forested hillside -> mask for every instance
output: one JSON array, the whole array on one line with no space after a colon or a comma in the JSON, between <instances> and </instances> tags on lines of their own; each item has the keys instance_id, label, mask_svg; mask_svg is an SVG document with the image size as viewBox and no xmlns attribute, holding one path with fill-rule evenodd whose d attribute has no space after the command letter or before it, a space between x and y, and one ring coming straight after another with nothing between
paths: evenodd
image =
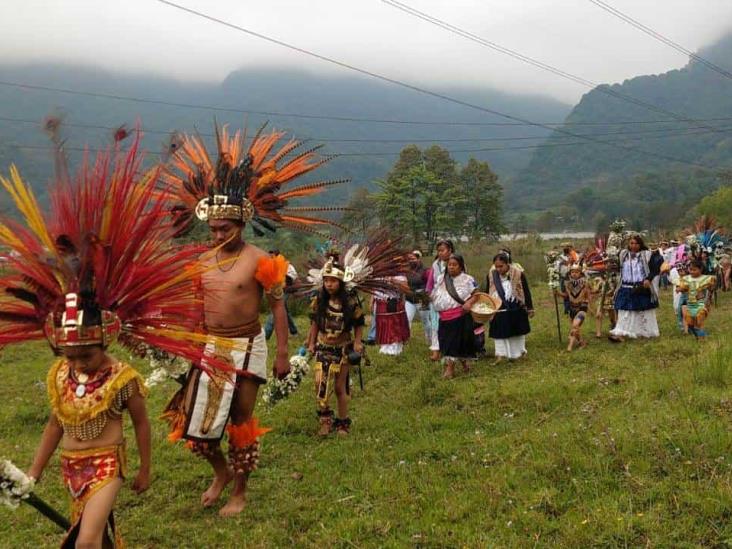
<instances>
[{"instance_id":1,"label":"forested hillside","mask_svg":"<svg viewBox=\"0 0 732 549\"><path fill-rule=\"evenodd\" d=\"M656 221L654 212L659 211L658 227L677 216L711 190L728 180L724 168L732 167L732 80L692 61L682 68L658 75L641 76L604 88L654 105L693 120L665 122L671 117L627 102L596 89L586 94L567 118L562 130L613 143L616 147L593 143L574 144L578 139L555 131L535 153L528 167L516 178L515 183L508 191L509 202L514 209L541 211L551 207L556 215L563 207L564 216L576 217L578 223L588 227L598 212L610 215L641 197L645 210L635 210L639 216ZM705 58L727 68L732 52L732 34L699 53Z\"/></svg>"},{"instance_id":2,"label":"forested hillside","mask_svg":"<svg viewBox=\"0 0 732 549\"><path fill-rule=\"evenodd\" d=\"M327 76L272 70L244 70L233 72L221 83L205 84L173 81L150 76L128 75L75 66L40 66L0 67L0 81L159 100L169 103L216 106L271 114L249 114L143 102L137 102L0 85L0 168L6 173L10 163L15 162L26 177L39 187L50 177L52 168L47 139L39 127L44 116L52 112L64 114L68 149L110 142L111 128L124 123L132 126L139 117L146 132L144 146L155 154L160 150L171 130L211 132L213 119L240 127L246 120L251 128L269 119L272 126L288 129L299 137L325 143L324 152L344 154L319 173L318 177L351 177L352 185L339 191L345 194L360 186L373 186L373 180L387 174L402 147L413 142L425 147L434 142L456 151L522 145L526 136L538 137L527 142L535 144L548 134L546 130L506 125L504 120L364 78ZM450 89L450 94L503 111L546 121L562 121L569 111L569 106L547 97L509 94L489 89ZM453 157L465 163L470 155L487 161L502 180L509 178L529 163L530 150L518 150L497 152L456 152ZM333 120L319 116L363 119L461 122L469 125L441 125L365 122L361 120ZM316 117L277 116L271 113L291 113Z\"/></svg>"}]
</instances>

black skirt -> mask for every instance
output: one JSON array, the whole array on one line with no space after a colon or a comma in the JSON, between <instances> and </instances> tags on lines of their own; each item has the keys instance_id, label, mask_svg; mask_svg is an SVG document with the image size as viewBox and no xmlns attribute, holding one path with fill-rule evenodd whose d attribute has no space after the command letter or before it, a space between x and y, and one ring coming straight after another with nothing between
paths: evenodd
<instances>
[{"instance_id":1,"label":"black skirt","mask_svg":"<svg viewBox=\"0 0 732 549\"><path fill-rule=\"evenodd\" d=\"M493 339L505 339L530 333L530 327L527 309L514 300L506 303L501 307L501 311L506 311L497 313L491 321L489 331L489 337Z\"/></svg>"},{"instance_id":2,"label":"black skirt","mask_svg":"<svg viewBox=\"0 0 732 549\"><path fill-rule=\"evenodd\" d=\"M456 319L447 321L440 319L438 329L438 337L440 352L445 357L450 357L468 359L475 358L477 352L474 331L474 322L471 314L464 314Z\"/></svg>"}]
</instances>

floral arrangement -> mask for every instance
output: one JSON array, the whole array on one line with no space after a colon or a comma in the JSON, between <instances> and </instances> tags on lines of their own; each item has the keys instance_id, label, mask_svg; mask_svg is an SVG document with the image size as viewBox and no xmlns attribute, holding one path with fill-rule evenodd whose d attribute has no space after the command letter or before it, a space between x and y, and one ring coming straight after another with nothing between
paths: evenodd
<instances>
[{"instance_id":1,"label":"floral arrangement","mask_svg":"<svg viewBox=\"0 0 732 549\"><path fill-rule=\"evenodd\" d=\"M298 354L291 357L289 361L291 369L287 376L282 379L273 378L268 382L262 395L262 399L269 407L273 407L276 403L290 396L300 385L310 369L308 359L304 354Z\"/></svg>"},{"instance_id":2,"label":"floral arrangement","mask_svg":"<svg viewBox=\"0 0 732 549\"><path fill-rule=\"evenodd\" d=\"M150 375L146 378L145 382L148 387L153 387L169 379L176 379L186 374L189 368L189 363L182 359L159 349L150 347L146 351L145 356L148 360L152 371Z\"/></svg>"},{"instance_id":3,"label":"floral arrangement","mask_svg":"<svg viewBox=\"0 0 732 549\"><path fill-rule=\"evenodd\" d=\"M70 522L53 508L35 494L34 490L36 481L27 475L9 460L0 460L0 503L1 503L15 510L22 502L31 506L62 529L67 530L71 528Z\"/></svg>"},{"instance_id":4,"label":"floral arrangement","mask_svg":"<svg viewBox=\"0 0 732 549\"><path fill-rule=\"evenodd\" d=\"M34 489L35 481L18 468L9 460L2 460L0 463L0 502L13 509L17 508L21 501L28 498L30 494Z\"/></svg>"},{"instance_id":5,"label":"floral arrangement","mask_svg":"<svg viewBox=\"0 0 732 549\"><path fill-rule=\"evenodd\" d=\"M551 250L544 255L548 277L548 285L551 290L557 290L560 285L560 280L559 273L556 262L560 254L555 250Z\"/></svg>"}]
</instances>

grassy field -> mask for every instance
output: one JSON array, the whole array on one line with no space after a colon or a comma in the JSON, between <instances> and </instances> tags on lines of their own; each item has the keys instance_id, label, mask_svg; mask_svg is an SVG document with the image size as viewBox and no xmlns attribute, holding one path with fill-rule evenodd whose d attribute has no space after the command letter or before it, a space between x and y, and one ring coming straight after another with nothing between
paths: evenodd
<instances>
[{"instance_id":1,"label":"grassy field","mask_svg":"<svg viewBox=\"0 0 732 549\"><path fill-rule=\"evenodd\" d=\"M207 465L182 448L166 443L164 423L155 419L176 387L172 382L153 388L149 404L154 430L154 478L151 490L139 498L126 488L118 501L118 519L129 547L627 547L723 547L732 544L732 492L731 488L732 346L726 338L732 328L732 299L723 294L708 323L712 335L703 346L677 332L672 317L669 292L664 293L660 318L662 339L618 345L592 338L588 347L569 355L557 341L553 305L543 282L534 284L538 312L528 342L528 359L494 367L485 359L471 373L446 382L440 379L440 366L428 361L420 325L403 358L379 358L372 350L372 366L365 370L365 392L354 386L352 405L353 430L350 437L319 440L310 385L272 410L258 409L262 422L275 430L266 436L261 467L251 478L248 507L239 518L224 520L197 504L211 477ZM43 381L51 356L43 344L4 349L0 358L3 381L0 385L0 454L27 468L48 413ZM0 509L0 547L53 547L61 540L61 532L26 505L15 511ZM67 500L55 457L37 493L66 512ZM128 432L132 473L137 461L132 433Z\"/></svg>"}]
</instances>

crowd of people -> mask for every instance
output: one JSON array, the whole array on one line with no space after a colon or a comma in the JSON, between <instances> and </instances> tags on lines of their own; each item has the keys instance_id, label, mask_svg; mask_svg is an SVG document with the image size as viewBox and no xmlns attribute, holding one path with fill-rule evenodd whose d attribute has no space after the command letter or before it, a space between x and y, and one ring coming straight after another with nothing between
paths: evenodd
<instances>
[{"instance_id":1,"label":"crowd of people","mask_svg":"<svg viewBox=\"0 0 732 549\"><path fill-rule=\"evenodd\" d=\"M706 336L704 325L717 290L729 291L730 253L721 227L717 227L713 219L702 217L693 228L687 229L681 240L663 240L656 245L647 246L642 235L624 230L624 221L615 222L607 238L597 238L595 246L580 255L569 242L562 244L560 252L553 250L546 255L550 281L556 295L563 298L565 314L569 316L571 324L567 349L571 351L578 345L585 346L587 341L580 334L586 315L591 314L596 318L596 337L602 337L602 321L606 315L610 322L609 340L618 343L627 338L654 338L660 335L656 314L661 290L670 288L673 292L672 304L680 330L701 340Z\"/></svg>"},{"instance_id":2,"label":"crowd of people","mask_svg":"<svg viewBox=\"0 0 732 549\"><path fill-rule=\"evenodd\" d=\"M324 181L292 188L285 185L324 164L313 149L288 157L300 144L294 140L275 150L283 132L258 132L245 148L242 135L216 127L216 155L209 154L199 136L175 135L166 163L144 172L138 151L139 137L124 153L118 144L70 180L61 140L55 140L58 168L50 211L44 214L16 170L3 181L25 223L3 218L0 244L8 249L0 277L4 305L0 313L0 346L45 338L58 358L48 372L49 419L28 474L3 479L19 498L39 481L54 452L61 445L61 472L72 498L72 520L62 547L122 546L112 511L127 470L122 413L131 415L141 464L132 486L139 494L151 485L151 431L145 404L147 389L138 371L108 352L115 341L137 355L179 357L191 364L163 413L170 426L169 441L179 441L209 464L213 479L199 500L204 507L212 507L230 484L232 491L218 513L226 518L243 512L248 482L260 459L260 438L267 432L254 415L259 389L269 378L287 381L291 366L287 338L299 332L286 306L286 296L310 296L309 327L303 343L312 358L318 435L349 436L352 423L349 411L351 370L364 360L364 343L377 345L381 355L399 356L419 320L432 362L441 360L444 379L469 371L478 357L486 355L486 336L493 340L495 363L525 358L534 306L526 272L506 247L497 251L484 278L475 278L450 239L437 241L433 263L425 265L419 249L406 254L398 241L381 232L345 249L327 249L301 277L276 248L267 252L242 238L247 225L258 235L281 226L310 231L330 222L314 213L331 207L288 207L288 200L324 190L335 182ZM706 227L672 250L665 242L652 251L640 236L614 227L609 238L581 255L568 242L560 252L547 253L550 279L571 323L568 350L587 345L580 331L587 314L596 315L596 336L600 337L604 315L611 320L610 340L660 335L654 311L659 305L659 285L673 285L680 329L701 339L717 279L728 290L730 265L718 229ZM181 244L177 238L199 220L207 226L213 246ZM276 337L272 376L268 376L268 337ZM260 324L260 310L265 300L271 312L263 328ZM368 329L362 296L370 296L371 321ZM227 453L220 445L227 437Z\"/></svg>"}]
</instances>

